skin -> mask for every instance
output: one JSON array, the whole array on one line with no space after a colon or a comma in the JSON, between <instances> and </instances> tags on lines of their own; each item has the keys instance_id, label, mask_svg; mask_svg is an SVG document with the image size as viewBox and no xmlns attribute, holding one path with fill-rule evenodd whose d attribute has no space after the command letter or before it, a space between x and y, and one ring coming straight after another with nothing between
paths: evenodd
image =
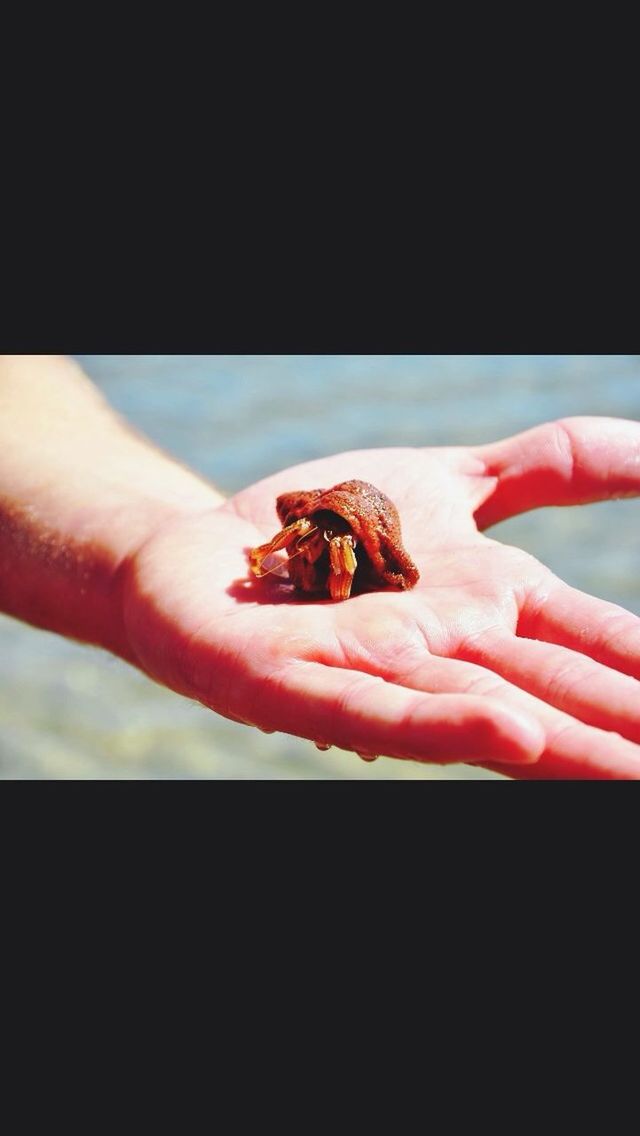
<instances>
[{"instance_id":1,"label":"skin","mask_svg":"<svg viewBox=\"0 0 640 1136\"><path fill-rule=\"evenodd\" d=\"M517 778L639 779L640 768L640 620L621 608L571 589L529 554L491 539L483 530L504 518L541 505L572 504L640 493L640 424L624 420L575 418L540 426L517 437L477 448L385 449L337 455L280 472L225 501L213 488L151 446L117 418L75 365L62 357L19 357L0 359L0 609L28 622L109 649L168 687L238 721L359 752L422 761L479 763ZM393 500L401 516L403 542L422 574L414 590L365 593L342 603L306 598L277 576L250 578L246 552L273 537L276 497L287 490L336 484L352 477L372 482Z\"/></svg>"}]
</instances>

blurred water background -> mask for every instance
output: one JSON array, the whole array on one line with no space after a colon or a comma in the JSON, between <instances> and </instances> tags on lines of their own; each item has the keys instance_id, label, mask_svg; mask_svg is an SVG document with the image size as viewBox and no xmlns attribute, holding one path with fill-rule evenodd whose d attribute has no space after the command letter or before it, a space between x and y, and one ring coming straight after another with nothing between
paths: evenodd
<instances>
[{"instance_id":1,"label":"blurred water background","mask_svg":"<svg viewBox=\"0 0 640 1136\"><path fill-rule=\"evenodd\" d=\"M76 357L112 404L146 435L230 494L281 468L348 449L385 446L456 445L494 440L560 416L592 414L640 419L640 356L521 355L447 356L159 356L88 355ZM156 685L116 658L0 616L0 778L404 779L496 779L496 775L464 765L437 768L383 759L370 766L339 749L320 754L311 743L282 735L268 736L228 721ZM573 585L622 605L640 615L640 501L629 500L565 509L542 509L496 526L491 535L527 549Z\"/></svg>"}]
</instances>

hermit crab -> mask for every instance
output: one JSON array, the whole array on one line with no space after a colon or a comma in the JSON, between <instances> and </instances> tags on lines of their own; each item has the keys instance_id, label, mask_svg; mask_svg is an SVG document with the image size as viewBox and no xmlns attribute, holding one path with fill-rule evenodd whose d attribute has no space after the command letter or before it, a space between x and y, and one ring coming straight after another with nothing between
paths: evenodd
<instances>
[{"instance_id":1,"label":"hermit crab","mask_svg":"<svg viewBox=\"0 0 640 1136\"><path fill-rule=\"evenodd\" d=\"M399 515L395 506L387 496L371 484L360 480L351 480L340 483L332 488L285 493L277 498L276 511L283 527L269 543L251 549L249 556L251 571L259 578L279 568L265 567L265 561L275 552L286 550L288 557L286 565L291 582L302 592L329 596L338 602L348 599L355 584L360 590L388 586L404 589L412 588L420 578L418 570L402 544Z\"/></svg>"}]
</instances>

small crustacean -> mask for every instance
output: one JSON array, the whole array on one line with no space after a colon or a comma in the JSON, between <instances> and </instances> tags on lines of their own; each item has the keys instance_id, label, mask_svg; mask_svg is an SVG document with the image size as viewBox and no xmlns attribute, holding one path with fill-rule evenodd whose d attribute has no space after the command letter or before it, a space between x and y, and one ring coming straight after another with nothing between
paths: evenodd
<instances>
[{"instance_id":1,"label":"small crustacean","mask_svg":"<svg viewBox=\"0 0 640 1136\"><path fill-rule=\"evenodd\" d=\"M412 588L420 578L418 570L403 546L397 509L385 494L367 482L351 479L328 490L315 490L286 493L277 498L276 509L283 527L270 542L252 549L250 555L251 570L257 576L264 576L274 569L264 567L267 557L280 550L286 550L288 557L287 567L290 579L297 588L307 593L328 594L336 601L349 598L354 583L365 588L388 585L404 589Z\"/></svg>"}]
</instances>

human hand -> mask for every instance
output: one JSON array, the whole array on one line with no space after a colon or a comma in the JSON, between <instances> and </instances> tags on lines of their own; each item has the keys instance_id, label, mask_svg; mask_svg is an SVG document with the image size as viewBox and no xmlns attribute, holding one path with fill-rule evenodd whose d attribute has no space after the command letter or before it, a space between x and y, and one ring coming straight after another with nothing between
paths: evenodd
<instances>
[{"instance_id":1,"label":"human hand","mask_svg":"<svg viewBox=\"0 0 640 1136\"><path fill-rule=\"evenodd\" d=\"M436 762L475 762L518 778L640 778L640 618L567 586L528 553L489 539L481 530L507 517L541 505L570 504L640 494L640 425L622 420L584 418L549 424L496 444L472 448L370 450L338 455L283 471L247 489L218 507L166 522L132 557L122 576L124 618L132 660L156 680L226 716L271 731L278 730L361 753ZM249 579L247 550L270 539L278 528L274 501L280 492L329 486L353 477L372 482L390 497L399 510L405 547L420 568L421 582L410 592L382 591L353 596L342 604L307 598L278 576Z\"/></svg>"}]
</instances>

